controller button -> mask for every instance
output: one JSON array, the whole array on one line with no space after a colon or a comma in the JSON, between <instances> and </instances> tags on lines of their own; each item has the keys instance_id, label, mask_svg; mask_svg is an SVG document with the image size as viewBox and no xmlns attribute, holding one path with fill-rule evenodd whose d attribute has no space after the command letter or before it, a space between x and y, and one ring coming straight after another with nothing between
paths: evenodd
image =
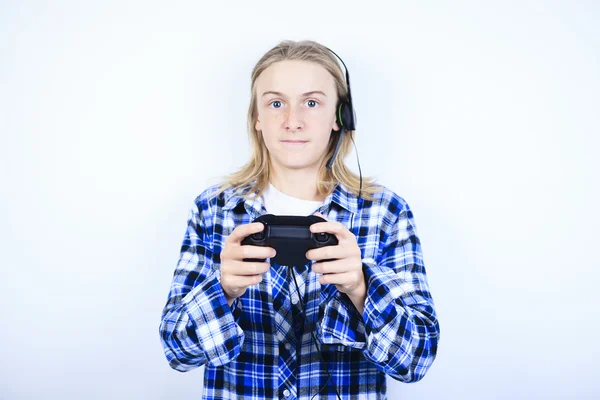
<instances>
[{"instance_id":1,"label":"controller button","mask_svg":"<svg viewBox=\"0 0 600 400\"><path fill-rule=\"evenodd\" d=\"M315 239L319 242L327 242L329 237L329 234L325 232L320 232L315 234Z\"/></svg>"},{"instance_id":2,"label":"controller button","mask_svg":"<svg viewBox=\"0 0 600 400\"><path fill-rule=\"evenodd\" d=\"M259 232L252 234L252 238L255 240L259 241L264 239L265 237L265 233L266 232L263 231Z\"/></svg>"}]
</instances>

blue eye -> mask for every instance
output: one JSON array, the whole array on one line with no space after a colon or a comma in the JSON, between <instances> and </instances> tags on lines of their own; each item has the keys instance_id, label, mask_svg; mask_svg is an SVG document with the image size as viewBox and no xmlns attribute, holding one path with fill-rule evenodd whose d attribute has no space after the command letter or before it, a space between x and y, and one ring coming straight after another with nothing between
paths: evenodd
<instances>
[{"instance_id":1,"label":"blue eye","mask_svg":"<svg viewBox=\"0 0 600 400\"><path fill-rule=\"evenodd\" d=\"M273 108L277 109L281 108L281 101L277 100L275 100L268 104L269 106L269 107L276 104L276 103L279 104L273 107ZM314 108L317 106L318 102L312 99L307 101L309 104L309 108Z\"/></svg>"}]
</instances>

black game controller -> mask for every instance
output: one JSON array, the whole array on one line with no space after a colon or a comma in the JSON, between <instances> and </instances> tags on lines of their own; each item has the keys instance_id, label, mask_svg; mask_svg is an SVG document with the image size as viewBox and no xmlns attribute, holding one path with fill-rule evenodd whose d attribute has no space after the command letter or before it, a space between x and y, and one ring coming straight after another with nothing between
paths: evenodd
<instances>
[{"instance_id":1,"label":"black game controller","mask_svg":"<svg viewBox=\"0 0 600 400\"><path fill-rule=\"evenodd\" d=\"M338 245L338 240L334 234L324 232L314 233L310 232L310 226L315 223L326 222L326 220L316 215L304 216L278 216L271 214L265 214L255 219L253 222L260 222L264 224L263 230L248 236L242 240L241 245L250 245L270 247L276 249L276 254L272 259L280 265L295 266L300 267L306 265L309 261L305 255L308 250L327 246ZM266 259L243 258L244 261L264 262ZM325 260L313 260L316 262L321 262L330 261L334 259L329 259Z\"/></svg>"}]
</instances>

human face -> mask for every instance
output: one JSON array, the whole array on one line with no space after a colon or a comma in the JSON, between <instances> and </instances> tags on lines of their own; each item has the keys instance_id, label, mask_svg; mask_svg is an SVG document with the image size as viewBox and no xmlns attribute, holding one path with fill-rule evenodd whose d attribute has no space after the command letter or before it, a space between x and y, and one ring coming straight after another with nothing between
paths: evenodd
<instances>
[{"instance_id":1,"label":"human face","mask_svg":"<svg viewBox=\"0 0 600 400\"><path fill-rule=\"evenodd\" d=\"M261 73L257 79L255 85L257 100L257 120L255 126L256 130L261 132L275 168L294 169L317 169L325 154L330 138L331 130L339 130L336 120L337 92L333 76L324 68L315 62L300 60L287 60L273 63Z\"/></svg>"}]
</instances>

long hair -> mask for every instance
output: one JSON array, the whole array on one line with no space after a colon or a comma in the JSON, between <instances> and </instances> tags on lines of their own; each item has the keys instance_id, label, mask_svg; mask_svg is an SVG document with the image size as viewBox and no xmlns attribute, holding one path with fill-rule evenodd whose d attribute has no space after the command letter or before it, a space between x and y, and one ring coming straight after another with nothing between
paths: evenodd
<instances>
[{"instance_id":1,"label":"long hair","mask_svg":"<svg viewBox=\"0 0 600 400\"><path fill-rule=\"evenodd\" d=\"M270 155L261 135L255 128L257 117L257 96L255 84L258 77L264 70L274 63L286 60L304 60L313 62L322 66L333 76L338 96L338 105L348 98L348 87L342 70L335 57L326 47L312 40L294 41L285 39L263 55L252 70L251 79L251 98L247 118L247 126L252 150L250 160L237 171L223 177L218 189L217 195L229 187L246 187L251 188L244 197L249 197L256 192L255 198L260 196L268 185L271 172ZM339 181L351 192L358 195L360 187L360 181L359 176L352 172L343 161L350 152L355 131L346 131L342 138L339 150L330 170L326 168L326 163L334 153L338 135L333 133L330 137L327 153L320 166L317 178L317 191L320 196L330 194ZM373 200L372 195L380 191L381 187L375 183L375 179L362 177L361 198L368 200Z\"/></svg>"}]
</instances>

